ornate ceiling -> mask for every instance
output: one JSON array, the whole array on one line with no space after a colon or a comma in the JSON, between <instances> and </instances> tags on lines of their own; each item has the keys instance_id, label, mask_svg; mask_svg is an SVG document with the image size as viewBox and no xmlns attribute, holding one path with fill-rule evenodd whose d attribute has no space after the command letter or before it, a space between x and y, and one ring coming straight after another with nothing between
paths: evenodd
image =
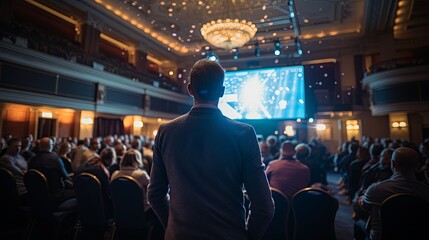
<instances>
[{"instance_id":1,"label":"ornate ceiling","mask_svg":"<svg viewBox=\"0 0 429 240\"><path fill-rule=\"evenodd\" d=\"M221 18L238 18L253 22L258 29L256 35L244 46L238 49L238 59L233 58L234 53L230 50L218 49L210 46L212 51L224 62L230 65L238 65L244 62L253 62L257 65L264 61L278 61L278 59L297 59L304 60L322 58L323 54L314 54L320 52L326 52L343 48L356 48L361 42L364 36L376 32L390 32L394 26L397 7L404 1L409 8L404 10L410 17L415 16L411 12L418 12L419 20L414 20L416 25L427 21L422 20L428 8L424 0L298 0L293 1L287 0L194 0L190 1L176 0L84 0L72 1L36 0L51 6L58 8L72 16L110 34L114 38L127 44L133 45L161 58L167 58L174 62L191 61L207 53L206 49L209 44L201 37L200 28L207 22ZM281 56L274 56L274 44L276 40L280 41L281 49ZM259 56L255 55L256 43L259 47ZM421 9L413 9L412 5L418 5ZM298 49L302 49L302 55L298 54ZM140 43L134 39L141 39Z\"/></svg>"}]
</instances>

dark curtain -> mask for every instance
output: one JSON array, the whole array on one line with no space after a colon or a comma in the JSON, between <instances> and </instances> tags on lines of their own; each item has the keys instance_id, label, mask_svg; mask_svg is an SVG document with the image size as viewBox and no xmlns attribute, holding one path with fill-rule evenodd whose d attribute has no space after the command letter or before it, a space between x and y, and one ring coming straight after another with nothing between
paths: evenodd
<instances>
[{"instance_id":1,"label":"dark curtain","mask_svg":"<svg viewBox=\"0 0 429 240\"><path fill-rule=\"evenodd\" d=\"M92 136L100 137L104 137L108 135L112 135L116 134L118 135L122 135L126 132L124 132L124 127L123 120L121 119L112 119L108 118L96 117L94 123L94 135Z\"/></svg>"}]
</instances>

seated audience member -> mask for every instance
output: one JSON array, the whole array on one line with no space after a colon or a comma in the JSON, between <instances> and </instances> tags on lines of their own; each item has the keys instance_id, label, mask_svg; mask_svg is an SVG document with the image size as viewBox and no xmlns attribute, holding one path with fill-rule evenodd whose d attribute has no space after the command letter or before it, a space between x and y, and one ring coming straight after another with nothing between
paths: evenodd
<instances>
[{"instance_id":1,"label":"seated audience member","mask_svg":"<svg viewBox=\"0 0 429 240\"><path fill-rule=\"evenodd\" d=\"M347 194L349 190L348 175L349 168L352 161L356 160L357 151L358 151L360 144L356 141L351 141L348 148L348 155L344 156L340 161L339 166L339 171L342 177L344 184L344 189L338 193L341 195L345 195Z\"/></svg>"},{"instance_id":2,"label":"seated audience member","mask_svg":"<svg viewBox=\"0 0 429 240\"><path fill-rule=\"evenodd\" d=\"M365 164L370 160L370 153L367 144L362 144L362 146L359 146L358 151L356 156L356 160L352 161L349 167L348 174L347 173L348 190L347 197L346 201L351 203L355 195L359 190L360 186L360 182L362 174L362 169Z\"/></svg>"},{"instance_id":3,"label":"seated audience member","mask_svg":"<svg viewBox=\"0 0 429 240\"><path fill-rule=\"evenodd\" d=\"M399 193L410 193L421 197L429 201L429 186L418 181L416 177L415 172L418 166L419 157L417 152L410 148L405 147L401 147L396 149L393 153L391 161L391 166L393 171L393 175L389 179L375 183L370 186L362 197L358 199L358 206L369 212L370 216L369 224L370 234L370 240L380 240L380 220L379 209L382 202L394 194ZM355 239L362 239L362 237L356 237L358 233L366 232L362 228L364 224L358 221L355 227Z\"/></svg>"},{"instance_id":4,"label":"seated audience member","mask_svg":"<svg viewBox=\"0 0 429 240\"><path fill-rule=\"evenodd\" d=\"M373 144L372 144L369 151L370 151L370 160L365 163L361 170L363 175L366 171L367 171L372 167L379 164L380 155L383 149L385 149L381 144L375 143Z\"/></svg>"},{"instance_id":5,"label":"seated audience member","mask_svg":"<svg viewBox=\"0 0 429 240\"><path fill-rule=\"evenodd\" d=\"M274 188L278 189L286 195L290 200L294 194L305 187L309 186L310 180L310 171L308 167L299 161L294 158L295 153L302 159L309 157L311 150L307 144L298 144L295 151L293 143L286 141L282 143L280 150L280 158L276 160L271 161L266 169L266 173L270 186Z\"/></svg>"},{"instance_id":6,"label":"seated audience member","mask_svg":"<svg viewBox=\"0 0 429 240\"><path fill-rule=\"evenodd\" d=\"M32 140L29 138L24 138L22 141L22 145L20 153L21 157L22 155L26 161L29 162L30 159L36 155L31 151Z\"/></svg>"},{"instance_id":7,"label":"seated audience member","mask_svg":"<svg viewBox=\"0 0 429 240\"><path fill-rule=\"evenodd\" d=\"M277 136L273 135L269 135L266 140L266 143L269 149L270 154L272 155L274 159L276 159L280 157L279 152L279 147L278 140Z\"/></svg>"},{"instance_id":8,"label":"seated audience member","mask_svg":"<svg viewBox=\"0 0 429 240\"><path fill-rule=\"evenodd\" d=\"M259 144L260 149L261 153L261 159L265 166L267 167L271 161L275 160L273 155L271 154L270 149L266 142L267 141L260 141Z\"/></svg>"},{"instance_id":9,"label":"seated audience member","mask_svg":"<svg viewBox=\"0 0 429 240\"><path fill-rule=\"evenodd\" d=\"M21 140L17 138L11 138L7 143L7 150L4 155L0 159L0 167L4 168L10 171L14 175L16 182L17 191L19 196L20 196L23 204L27 201L25 196L27 192L23 179L24 175L28 171L28 166L26 160L19 154L21 147Z\"/></svg>"},{"instance_id":10,"label":"seated audience member","mask_svg":"<svg viewBox=\"0 0 429 240\"><path fill-rule=\"evenodd\" d=\"M132 142L131 140L130 149L136 150L135 151L135 153L140 155L140 157L142 160L143 162L144 158L143 160L142 148L142 144L141 139L137 138L134 138L134 136Z\"/></svg>"},{"instance_id":11,"label":"seated audience member","mask_svg":"<svg viewBox=\"0 0 429 240\"><path fill-rule=\"evenodd\" d=\"M114 146L114 137L111 135L109 135L105 137L102 145L101 149L109 148L113 148Z\"/></svg>"},{"instance_id":12,"label":"seated audience member","mask_svg":"<svg viewBox=\"0 0 429 240\"><path fill-rule=\"evenodd\" d=\"M308 159L309 165L307 165L310 169L310 184L320 183L322 185L327 186L327 174L326 176L327 171L330 167L330 163L328 161L330 153L328 151L325 145L319 137L313 137L308 144L311 149L311 154Z\"/></svg>"},{"instance_id":13,"label":"seated audience member","mask_svg":"<svg viewBox=\"0 0 429 240\"><path fill-rule=\"evenodd\" d=\"M363 173L361 184L361 188L364 189L368 188L371 184L377 182L385 180L391 177L393 173L392 171L391 164L391 160L393 152L393 150L389 148L386 148L381 152L378 164L376 164L368 169L367 171Z\"/></svg>"},{"instance_id":14,"label":"seated audience member","mask_svg":"<svg viewBox=\"0 0 429 240\"><path fill-rule=\"evenodd\" d=\"M147 200L147 187L149 183L149 174L144 170L144 166L140 154L138 154L136 150L132 149L127 151L126 151L120 163L120 169L114 172L111 178L111 182L112 181L117 178L124 176L130 176L134 178L138 182L141 189L144 195L144 208L146 213L151 216L152 220L156 217L151 210Z\"/></svg>"},{"instance_id":15,"label":"seated audience member","mask_svg":"<svg viewBox=\"0 0 429 240\"><path fill-rule=\"evenodd\" d=\"M45 137L40 140L38 153L30 160L29 165L29 169L35 169L43 173L47 180L50 192L55 204L59 204L65 200L71 198L75 196L74 192L72 188L73 183L66 170L62 161L57 154L52 152L53 148L53 141L50 137Z\"/></svg>"},{"instance_id":16,"label":"seated audience member","mask_svg":"<svg viewBox=\"0 0 429 240\"><path fill-rule=\"evenodd\" d=\"M333 167L334 172L340 172L339 166L340 168L340 163L341 159L347 155L348 155L348 147L350 143L351 142L345 141L347 142L343 142L333 157L333 163L334 169ZM342 178L341 177L337 184L339 189L343 190L345 188L345 184Z\"/></svg>"},{"instance_id":17,"label":"seated audience member","mask_svg":"<svg viewBox=\"0 0 429 240\"><path fill-rule=\"evenodd\" d=\"M117 159L116 152L113 148L109 147L107 147L103 149L100 154L100 159L101 157L102 162L107 169L109 169L113 164L117 165Z\"/></svg>"},{"instance_id":18,"label":"seated audience member","mask_svg":"<svg viewBox=\"0 0 429 240\"><path fill-rule=\"evenodd\" d=\"M387 148L382 151L380 156L379 163L375 165L363 173L360 184L360 189L355 195L353 201L353 209L352 218L356 220L356 221L361 220L366 221L369 216L368 212L362 210L358 205L358 200L365 192L370 185L376 182L382 181L390 178L393 173L391 167L391 157L394 150Z\"/></svg>"},{"instance_id":19,"label":"seated audience member","mask_svg":"<svg viewBox=\"0 0 429 240\"><path fill-rule=\"evenodd\" d=\"M144 140L143 145L144 158L145 157L151 159L153 158L153 153L151 140Z\"/></svg>"},{"instance_id":20,"label":"seated audience member","mask_svg":"<svg viewBox=\"0 0 429 240\"><path fill-rule=\"evenodd\" d=\"M72 160L70 159L68 155L71 151L71 144L68 142L64 142L60 144L59 153L60 154L58 154L63 163L66 170L69 175L72 174L73 174L72 164Z\"/></svg>"},{"instance_id":21,"label":"seated audience member","mask_svg":"<svg viewBox=\"0 0 429 240\"><path fill-rule=\"evenodd\" d=\"M83 153L83 163L79 169L75 172L75 176L76 176L83 172L88 173L93 175L100 181L102 192L103 202L106 216L108 219L113 217L113 207L110 189L110 175L108 170L103 164L99 156L95 154L92 151L88 150Z\"/></svg>"},{"instance_id":22,"label":"seated audience member","mask_svg":"<svg viewBox=\"0 0 429 240\"><path fill-rule=\"evenodd\" d=\"M419 181L429 184L429 138L427 138L420 144L419 149L421 156L420 166L416 174Z\"/></svg>"},{"instance_id":23,"label":"seated audience member","mask_svg":"<svg viewBox=\"0 0 429 240\"><path fill-rule=\"evenodd\" d=\"M0 137L0 157L4 155L6 153L7 147L6 140L4 138Z\"/></svg>"},{"instance_id":24,"label":"seated audience member","mask_svg":"<svg viewBox=\"0 0 429 240\"><path fill-rule=\"evenodd\" d=\"M81 167L83 160L83 153L88 150L89 143L89 139L87 138L76 141L78 142L77 143L77 146L71 150L70 157L72 161L72 165L73 171L75 171Z\"/></svg>"},{"instance_id":25,"label":"seated audience member","mask_svg":"<svg viewBox=\"0 0 429 240\"><path fill-rule=\"evenodd\" d=\"M89 148L90 152L91 151L95 154L99 155L100 151L99 153L101 146L100 139L96 137L92 138L91 137Z\"/></svg>"},{"instance_id":26,"label":"seated audience member","mask_svg":"<svg viewBox=\"0 0 429 240\"><path fill-rule=\"evenodd\" d=\"M111 175L116 171L120 169L119 164L127 149L127 147L122 143L117 143L114 148L116 155L116 160L114 160L109 168L110 175Z\"/></svg>"}]
</instances>

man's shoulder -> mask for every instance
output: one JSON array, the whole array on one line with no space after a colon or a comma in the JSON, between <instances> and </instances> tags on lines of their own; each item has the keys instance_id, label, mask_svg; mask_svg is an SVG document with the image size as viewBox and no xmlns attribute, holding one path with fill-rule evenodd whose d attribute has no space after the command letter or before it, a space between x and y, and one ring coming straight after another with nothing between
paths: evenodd
<instances>
[{"instance_id":1,"label":"man's shoulder","mask_svg":"<svg viewBox=\"0 0 429 240\"><path fill-rule=\"evenodd\" d=\"M8 154L5 154L0 157L0 161L10 161L12 157L12 156Z\"/></svg>"}]
</instances>

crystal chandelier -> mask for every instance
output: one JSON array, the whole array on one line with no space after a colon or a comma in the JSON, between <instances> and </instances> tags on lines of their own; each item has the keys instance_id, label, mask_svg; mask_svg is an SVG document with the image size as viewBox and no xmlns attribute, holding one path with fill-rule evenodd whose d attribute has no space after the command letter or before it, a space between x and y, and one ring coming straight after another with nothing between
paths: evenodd
<instances>
[{"instance_id":1,"label":"crystal chandelier","mask_svg":"<svg viewBox=\"0 0 429 240\"><path fill-rule=\"evenodd\" d=\"M257 31L256 26L249 21L236 19L219 19L216 21L212 21L203 25L201 29L201 33L204 39L212 45L219 48L228 49L238 48L241 47L254 37Z\"/></svg>"},{"instance_id":2,"label":"crystal chandelier","mask_svg":"<svg viewBox=\"0 0 429 240\"><path fill-rule=\"evenodd\" d=\"M201 29L200 29L202 36L207 42L216 47L229 50L231 49L238 48L243 46L255 36L257 29L255 25L250 21L244 20L240 20L236 18L229 17L237 14L237 9L234 9L236 1L232 0L232 5L228 2L231 0L225 0L224 2L220 2L226 12L225 18L221 18L217 20L213 20L203 25ZM241 2L246 2L242 0Z\"/></svg>"}]
</instances>

